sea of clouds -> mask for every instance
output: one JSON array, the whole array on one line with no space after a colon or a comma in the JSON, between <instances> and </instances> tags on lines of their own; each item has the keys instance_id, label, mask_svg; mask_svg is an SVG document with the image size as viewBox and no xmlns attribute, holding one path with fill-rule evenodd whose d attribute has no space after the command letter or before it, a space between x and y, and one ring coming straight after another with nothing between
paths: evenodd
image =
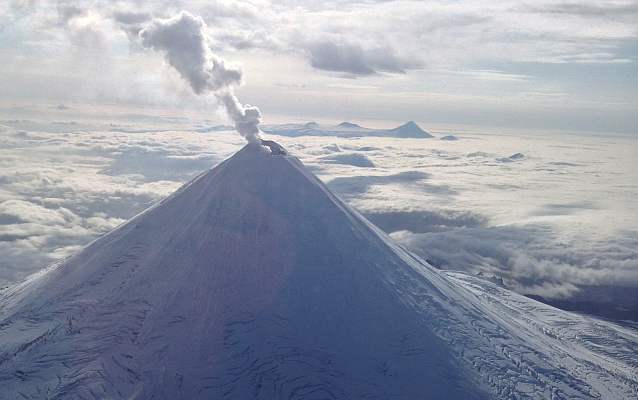
<instances>
[{"instance_id":1,"label":"sea of clouds","mask_svg":"<svg viewBox=\"0 0 638 400\"><path fill-rule=\"evenodd\" d=\"M638 137L548 132L513 133L460 130L434 132L434 139L303 137L294 138L271 136L299 158L333 190L396 240L440 268L484 274L519 292L554 299L569 299L592 287L620 287L630 290L638 285L638 184L633 177L638 161ZM53 106L15 119L16 109L4 108L0 114L0 286L7 285L79 250L84 245L145 209L202 171L212 167L246 143L236 132L209 130L216 122L204 119L159 112L145 114L122 111L92 113L74 106ZM438 140L451 133L460 140Z\"/></svg>"}]
</instances>

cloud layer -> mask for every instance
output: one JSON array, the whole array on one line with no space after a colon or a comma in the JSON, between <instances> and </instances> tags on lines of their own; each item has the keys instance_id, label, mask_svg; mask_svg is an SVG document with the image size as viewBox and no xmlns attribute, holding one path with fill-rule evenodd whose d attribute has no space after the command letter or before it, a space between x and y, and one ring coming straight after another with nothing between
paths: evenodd
<instances>
[{"instance_id":1,"label":"cloud layer","mask_svg":"<svg viewBox=\"0 0 638 400\"><path fill-rule=\"evenodd\" d=\"M635 189L627 185L634 161L635 138L594 136L582 137L558 133L517 135L494 132L487 134L461 130L453 132L460 140L314 137L274 138L303 160L327 185L400 243L440 268L485 274L520 292L557 299L586 298L589 288L614 287L638 287L638 266ZM0 284L15 281L53 261L76 252L80 246L143 210L201 171L217 163L242 146L241 140L226 128L219 128L205 115L176 117L173 113L133 114L127 109L118 115L92 114L79 105L34 110L33 115L51 114L49 122L31 117L5 118L0 124L0 261ZM499 161L518 153L525 154L510 162ZM430 129L438 137L451 133ZM18 111L14 108L4 111L14 116Z\"/></svg>"},{"instance_id":2,"label":"cloud layer","mask_svg":"<svg viewBox=\"0 0 638 400\"><path fill-rule=\"evenodd\" d=\"M171 127L164 124L163 129L134 129L137 133L124 133L119 130L132 129L130 123L123 127L110 121L97 124L73 121L56 121L48 122L21 119L0 121L0 255L0 286L17 280L79 250L81 246L98 236L107 232L178 188L183 182L213 165L242 143L234 132L226 132L223 138L210 138L197 134L187 134L177 131L156 132ZM147 116L143 126L155 125L164 118ZM54 107L47 111L63 115L73 111L63 108Z\"/></svg>"}]
</instances>

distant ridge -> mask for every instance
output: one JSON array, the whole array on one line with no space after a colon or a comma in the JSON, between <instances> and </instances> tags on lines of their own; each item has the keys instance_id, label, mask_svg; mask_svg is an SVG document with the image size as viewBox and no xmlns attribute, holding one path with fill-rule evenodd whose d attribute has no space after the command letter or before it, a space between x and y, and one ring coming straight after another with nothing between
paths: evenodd
<instances>
[{"instance_id":1,"label":"distant ridge","mask_svg":"<svg viewBox=\"0 0 638 400\"><path fill-rule=\"evenodd\" d=\"M407 138L430 138L434 137L418 126L414 121L410 121L402 125L392 129L382 129L368 128L351 122L345 121L335 125L323 125L312 122L300 124L267 125L262 128L264 132L277 135L294 137L303 136L324 136L347 137L384 137Z\"/></svg>"},{"instance_id":2,"label":"distant ridge","mask_svg":"<svg viewBox=\"0 0 638 400\"><path fill-rule=\"evenodd\" d=\"M337 125L338 127L347 128L361 128L361 126L357 124L349 122L343 122Z\"/></svg>"}]
</instances>

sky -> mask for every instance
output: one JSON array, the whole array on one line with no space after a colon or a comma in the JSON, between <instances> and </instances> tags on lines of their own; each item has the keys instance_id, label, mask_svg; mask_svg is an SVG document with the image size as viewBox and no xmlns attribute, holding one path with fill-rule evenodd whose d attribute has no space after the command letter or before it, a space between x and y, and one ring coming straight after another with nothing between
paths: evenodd
<instances>
[{"instance_id":1,"label":"sky","mask_svg":"<svg viewBox=\"0 0 638 400\"><path fill-rule=\"evenodd\" d=\"M211 118L224 119L213 96L196 96L159 53L151 51L140 43L139 32L154 18L167 18L183 10L204 18L211 50L243 70L243 86L236 92L244 102L260 106L266 123L289 120L372 121L389 124L413 119L425 124L453 124L533 130L561 129L570 131L636 133L635 116L638 111L638 78L636 60L638 53L638 3L634 1L372 1L315 1L295 0L203 1L11 0L0 3L0 105L6 108L42 103L63 104L121 105L131 108L161 107L182 112L211 109Z\"/></svg>"}]
</instances>

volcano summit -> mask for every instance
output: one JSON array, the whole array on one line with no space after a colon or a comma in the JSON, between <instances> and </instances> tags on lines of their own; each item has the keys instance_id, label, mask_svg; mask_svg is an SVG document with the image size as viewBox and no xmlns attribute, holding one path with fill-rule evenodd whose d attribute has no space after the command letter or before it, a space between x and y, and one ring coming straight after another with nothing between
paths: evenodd
<instances>
[{"instance_id":1,"label":"volcano summit","mask_svg":"<svg viewBox=\"0 0 638 400\"><path fill-rule=\"evenodd\" d=\"M251 142L234 156L191 181L169 197L88 246L74 256L0 292L0 399L390 399L455 399L524 398L542 399L635 398L638 388L637 331L614 324L557 310L479 279L457 273L442 273L403 249L329 191L296 158Z\"/></svg>"}]
</instances>

